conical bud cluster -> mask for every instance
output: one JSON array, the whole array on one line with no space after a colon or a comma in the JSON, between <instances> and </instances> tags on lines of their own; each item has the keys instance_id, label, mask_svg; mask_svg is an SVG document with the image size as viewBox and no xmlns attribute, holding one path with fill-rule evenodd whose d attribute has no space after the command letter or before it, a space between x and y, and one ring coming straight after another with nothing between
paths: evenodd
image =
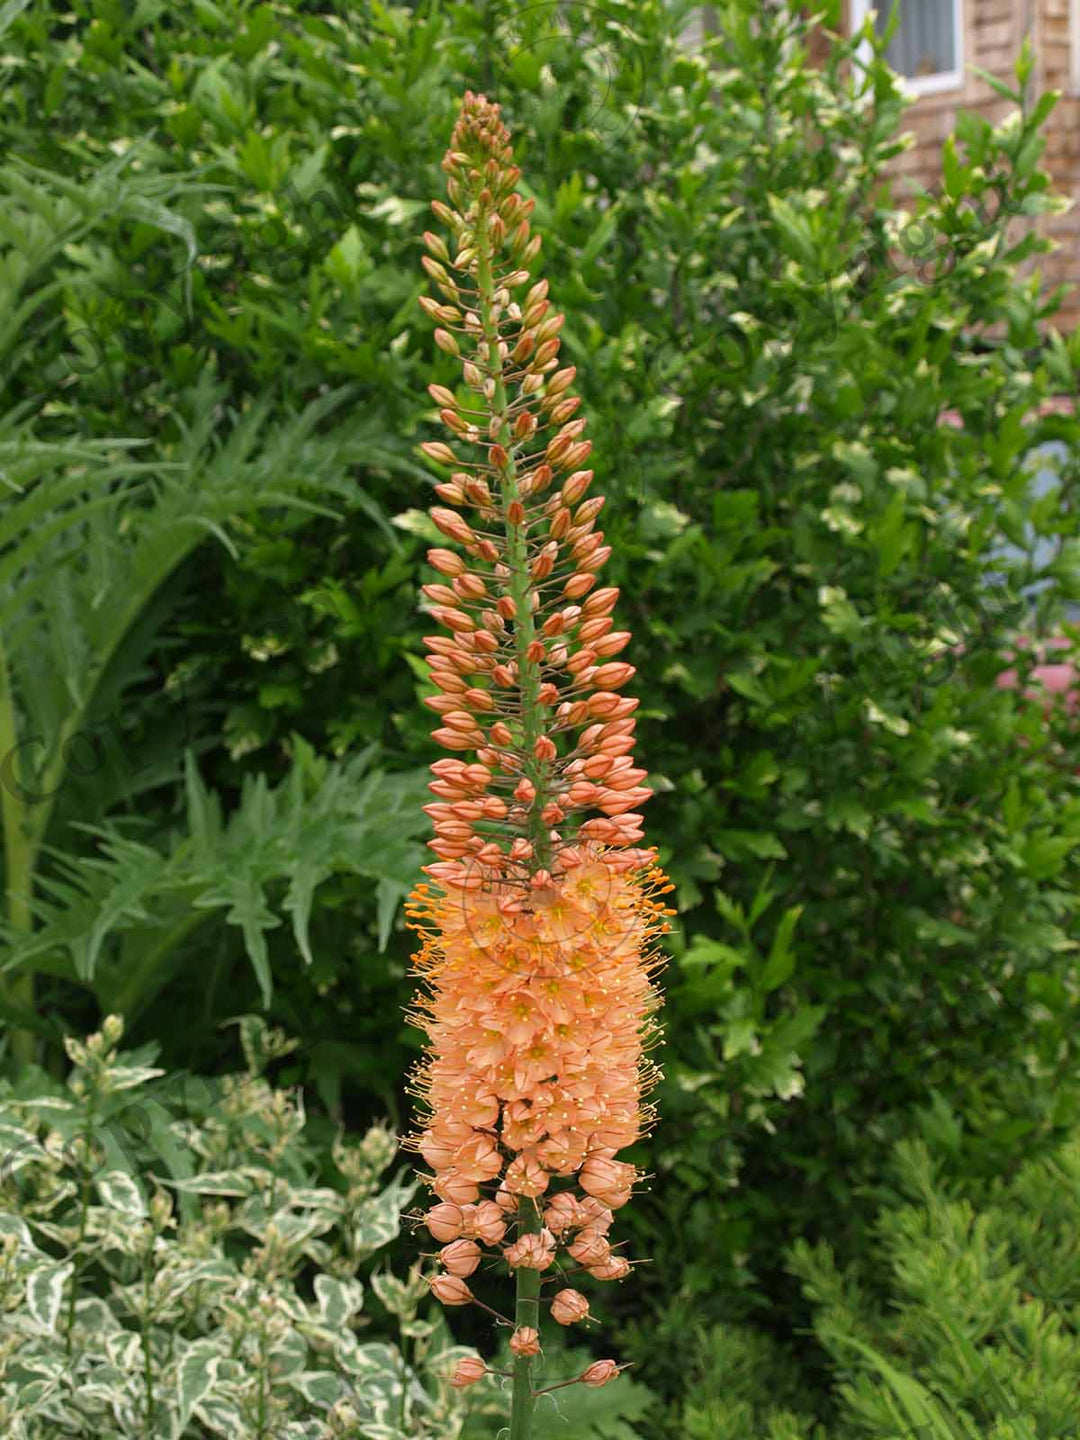
<instances>
[{"instance_id":1,"label":"conical bud cluster","mask_svg":"<svg viewBox=\"0 0 1080 1440\"><path fill-rule=\"evenodd\" d=\"M430 514L453 548L435 548L427 555L440 580L424 587L432 616L447 633L429 637L429 666L439 694L426 701L441 719L433 737L455 756L434 766L438 802L427 807L435 826L433 879L478 887L491 869L522 886L581 864L583 841L620 851L619 868L639 868L653 857L634 847L643 837L639 808L651 795L633 759L636 699L621 693L636 671L620 657L630 638L611 618L619 592L597 582L611 551L597 525L605 499L591 493L593 478L579 397L571 395L575 367L558 367L564 316L551 310L546 280L533 283L529 267L540 250L540 236L529 233L533 204L514 190L519 175L497 106L469 94L443 163L452 205L435 202L433 208L450 232L450 243L429 232L423 265L443 299L422 298L422 307L441 323L435 341L462 364L461 388L429 387L448 437L421 447L449 475L434 487L441 503Z\"/></svg>"},{"instance_id":2,"label":"conical bud cluster","mask_svg":"<svg viewBox=\"0 0 1080 1440\"><path fill-rule=\"evenodd\" d=\"M611 549L596 525L605 501L595 493L573 367L559 367L563 316L551 310L547 283L530 274L542 242L529 228L533 204L515 190L519 175L498 106L468 92L443 163L450 203L432 203L447 237L427 232L423 264L439 295L419 302L437 324L435 343L461 365L461 385L429 387L447 437L421 447L442 471L431 516L448 543L427 554L439 578L423 589L441 633L427 637L438 742L452 754L433 765L434 862L412 898L410 918L425 940L415 963L426 984L413 1017L430 1042L416 1085L431 1115L416 1146L435 1173L428 1229L443 1246L434 1292L449 1304L470 1303L468 1283L486 1247L500 1252L511 1269L620 1279L631 1268L608 1241L613 1210L628 1201L638 1172L615 1155L638 1138L650 1115L641 1098L657 1074L645 1059L659 997L649 977L661 960L652 942L669 927L660 895L670 888L643 840L641 806L651 793L633 759L636 700L622 693L635 669L620 657L631 636L615 628L616 589L598 583ZM585 1297L563 1288L555 1317L565 1324L588 1315ZM531 1355L533 1318L519 1315L519 1361Z\"/></svg>"}]
</instances>

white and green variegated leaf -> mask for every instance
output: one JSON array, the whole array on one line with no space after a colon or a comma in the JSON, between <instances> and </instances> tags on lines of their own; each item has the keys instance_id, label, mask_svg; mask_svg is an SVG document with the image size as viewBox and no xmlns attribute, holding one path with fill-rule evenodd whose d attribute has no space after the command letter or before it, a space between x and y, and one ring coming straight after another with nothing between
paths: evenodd
<instances>
[{"instance_id":1,"label":"white and green variegated leaf","mask_svg":"<svg viewBox=\"0 0 1080 1440\"><path fill-rule=\"evenodd\" d=\"M188 1194L229 1197L248 1197L258 1182L250 1173L238 1171L222 1171L220 1172L208 1172L186 1179L165 1180L164 1182L180 1192Z\"/></svg>"},{"instance_id":2,"label":"white and green variegated leaf","mask_svg":"<svg viewBox=\"0 0 1080 1440\"><path fill-rule=\"evenodd\" d=\"M69 1368L65 1355L58 1349L44 1351L36 1348L28 1353L29 1347L23 1347L20 1353L20 1370L24 1372L27 1378L21 1383L25 1386L30 1383L40 1383L49 1387L64 1377Z\"/></svg>"},{"instance_id":3,"label":"white and green variegated leaf","mask_svg":"<svg viewBox=\"0 0 1080 1440\"><path fill-rule=\"evenodd\" d=\"M335 1252L332 1246L320 1239L309 1239L303 1247L303 1253L312 1263L317 1270L324 1271L330 1267L335 1257Z\"/></svg>"},{"instance_id":4,"label":"white and green variegated leaf","mask_svg":"<svg viewBox=\"0 0 1080 1440\"><path fill-rule=\"evenodd\" d=\"M74 1263L68 1262L35 1269L27 1279L27 1307L33 1319L46 1331L52 1333L56 1328L59 1319L65 1284L74 1271Z\"/></svg>"},{"instance_id":5,"label":"white and green variegated leaf","mask_svg":"<svg viewBox=\"0 0 1080 1440\"><path fill-rule=\"evenodd\" d=\"M290 1193L290 1206L296 1209L317 1209L326 1211L336 1218L341 1216L345 1209L345 1198L340 1192L327 1188L295 1188Z\"/></svg>"},{"instance_id":6,"label":"white and green variegated leaf","mask_svg":"<svg viewBox=\"0 0 1080 1440\"><path fill-rule=\"evenodd\" d=\"M452 1372L460 1360L467 1358L471 1359L482 1358L478 1350L470 1346L447 1344L429 1353L427 1357L426 1368L441 1375ZM433 1329L443 1328L444 1334L448 1334L445 1318L440 1314Z\"/></svg>"},{"instance_id":7,"label":"white and green variegated leaf","mask_svg":"<svg viewBox=\"0 0 1080 1440\"><path fill-rule=\"evenodd\" d=\"M338 1280L326 1275L318 1275L314 1281L314 1289L320 1318L327 1325L337 1328L344 1328L354 1314L363 1307L363 1285L357 1280Z\"/></svg>"},{"instance_id":8,"label":"white and green variegated leaf","mask_svg":"<svg viewBox=\"0 0 1080 1440\"><path fill-rule=\"evenodd\" d=\"M401 1316L415 1308L415 1302L406 1284L390 1273L379 1270L370 1275L370 1284L381 1305L391 1314Z\"/></svg>"},{"instance_id":9,"label":"white and green variegated leaf","mask_svg":"<svg viewBox=\"0 0 1080 1440\"><path fill-rule=\"evenodd\" d=\"M315 1420L296 1420L288 1423L282 1432L282 1440L325 1440L326 1434L326 1428L325 1421Z\"/></svg>"},{"instance_id":10,"label":"white and green variegated leaf","mask_svg":"<svg viewBox=\"0 0 1080 1440\"><path fill-rule=\"evenodd\" d=\"M122 1330L117 1333L108 1335L105 1345L105 1350L110 1362L123 1372L130 1373L139 1369L141 1363L142 1351L141 1339L139 1335L130 1331Z\"/></svg>"},{"instance_id":11,"label":"white and green variegated leaf","mask_svg":"<svg viewBox=\"0 0 1080 1440\"><path fill-rule=\"evenodd\" d=\"M196 1406L202 1403L210 1394L216 1384L222 1356L215 1344L207 1339L193 1343L182 1358L177 1368L177 1384L179 1404L179 1427L181 1431L187 1425Z\"/></svg>"},{"instance_id":12,"label":"white and green variegated leaf","mask_svg":"<svg viewBox=\"0 0 1080 1440\"><path fill-rule=\"evenodd\" d=\"M252 1372L250 1364L245 1360L229 1358L223 1354L219 1365L215 1390L210 1399L217 1398L233 1401L252 1383Z\"/></svg>"},{"instance_id":13,"label":"white and green variegated leaf","mask_svg":"<svg viewBox=\"0 0 1080 1440\"><path fill-rule=\"evenodd\" d=\"M95 1184L102 1201L106 1206L134 1219L145 1219L147 1214L146 1203L140 1187L132 1177L120 1171L110 1171L95 1177Z\"/></svg>"},{"instance_id":14,"label":"white and green variegated leaf","mask_svg":"<svg viewBox=\"0 0 1080 1440\"><path fill-rule=\"evenodd\" d=\"M375 1421L388 1422L400 1414L405 1394L421 1405L430 1404L430 1398L395 1347L374 1342L351 1353L341 1368L349 1388L351 1403L357 1408L366 1424Z\"/></svg>"},{"instance_id":15,"label":"white and green variegated leaf","mask_svg":"<svg viewBox=\"0 0 1080 1440\"><path fill-rule=\"evenodd\" d=\"M107 1337L122 1330L122 1326L116 1316L105 1301L99 1297L90 1296L79 1299L76 1303L75 1310L76 1326L83 1327L94 1341L103 1345Z\"/></svg>"},{"instance_id":16,"label":"white and green variegated leaf","mask_svg":"<svg viewBox=\"0 0 1080 1440\"><path fill-rule=\"evenodd\" d=\"M427 1340L435 1333L436 1327L432 1322L416 1319L401 1324L400 1333L407 1338L421 1340Z\"/></svg>"},{"instance_id":17,"label":"white and green variegated leaf","mask_svg":"<svg viewBox=\"0 0 1080 1440\"><path fill-rule=\"evenodd\" d=\"M77 1195L79 1188L75 1181L69 1178L51 1177L48 1182L47 1200L43 1202L54 1212L62 1212L66 1201ZM40 1234L54 1238L47 1222L35 1218L35 1228Z\"/></svg>"},{"instance_id":18,"label":"white and green variegated leaf","mask_svg":"<svg viewBox=\"0 0 1080 1440\"><path fill-rule=\"evenodd\" d=\"M21 1216L11 1211L0 1211L0 1236L13 1235L18 1241L21 1249L35 1255L43 1254L35 1244L28 1226Z\"/></svg>"},{"instance_id":19,"label":"white and green variegated leaf","mask_svg":"<svg viewBox=\"0 0 1080 1440\"><path fill-rule=\"evenodd\" d=\"M327 1409L342 1397L344 1387L341 1378L330 1372L310 1371L287 1376L288 1385L298 1390L309 1403L323 1409Z\"/></svg>"},{"instance_id":20,"label":"white and green variegated leaf","mask_svg":"<svg viewBox=\"0 0 1080 1440\"><path fill-rule=\"evenodd\" d=\"M80 1407L90 1408L92 1405L100 1416L120 1409L120 1393L115 1382L110 1383L99 1377L94 1381L80 1383L78 1392ZM131 1375L120 1377L122 1384L124 1380L130 1381L135 1377Z\"/></svg>"},{"instance_id":21,"label":"white and green variegated leaf","mask_svg":"<svg viewBox=\"0 0 1080 1440\"><path fill-rule=\"evenodd\" d=\"M141 1371L130 1367L122 1368L118 1366L102 1363L94 1363L92 1370L95 1383L105 1386L114 1394L118 1396L124 1391L124 1387L138 1386Z\"/></svg>"},{"instance_id":22,"label":"white and green variegated leaf","mask_svg":"<svg viewBox=\"0 0 1080 1440\"><path fill-rule=\"evenodd\" d=\"M362 1203L354 1214L354 1242L358 1251L371 1251L386 1245L399 1234L401 1214L418 1187L416 1182L404 1186L396 1181L379 1195Z\"/></svg>"},{"instance_id":23,"label":"white and green variegated leaf","mask_svg":"<svg viewBox=\"0 0 1080 1440\"><path fill-rule=\"evenodd\" d=\"M21 1168L32 1159L41 1159L44 1153L39 1141L34 1134L22 1127L12 1123L4 1122L0 1124L0 1187Z\"/></svg>"},{"instance_id":24,"label":"white and green variegated leaf","mask_svg":"<svg viewBox=\"0 0 1080 1440\"><path fill-rule=\"evenodd\" d=\"M152 1079L160 1077L166 1074L164 1070L147 1066L112 1066L109 1071L109 1091L119 1091L139 1086Z\"/></svg>"},{"instance_id":25,"label":"white and green variegated leaf","mask_svg":"<svg viewBox=\"0 0 1080 1440\"><path fill-rule=\"evenodd\" d=\"M70 1226L60 1225L48 1220L34 1218L34 1230L43 1239L49 1240L65 1249L69 1249L72 1241ZM64 1202L78 1193L77 1188L73 1182L60 1182L49 1198L50 1208L62 1207Z\"/></svg>"},{"instance_id":26,"label":"white and green variegated leaf","mask_svg":"<svg viewBox=\"0 0 1080 1440\"><path fill-rule=\"evenodd\" d=\"M111 1206L97 1204L88 1206L86 1214L86 1234L88 1244L99 1249L111 1250L133 1258L142 1250L144 1243L141 1236L137 1217Z\"/></svg>"},{"instance_id":27,"label":"white and green variegated leaf","mask_svg":"<svg viewBox=\"0 0 1080 1440\"><path fill-rule=\"evenodd\" d=\"M41 1410L58 1389L61 1377L58 1376L54 1379L38 1379L32 1380L20 1386L17 1392L17 1397L20 1407L27 1410Z\"/></svg>"},{"instance_id":28,"label":"white and green variegated leaf","mask_svg":"<svg viewBox=\"0 0 1080 1440\"><path fill-rule=\"evenodd\" d=\"M237 1281L237 1268L231 1261L223 1258L199 1262L169 1274L167 1282L159 1281L162 1286L162 1304L169 1304L174 1302L195 1284L211 1287L216 1291L234 1289Z\"/></svg>"},{"instance_id":29,"label":"white and green variegated leaf","mask_svg":"<svg viewBox=\"0 0 1080 1440\"><path fill-rule=\"evenodd\" d=\"M308 1347L301 1334L295 1331L290 1331L268 1352L276 1374L281 1378L285 1378L302 1373L308 1358Z\"/></svg>"},{"instance_id":30,"label":"white and green variegated leaf","mask_svg":"<svg viewBox=\"0 0 1080 1440\"><path fill-rule=\"evenodd\" d=\"M369 1380L387 1376L399 1376L403 1367L400 1352L394 1347L382 1342L374 1342L360 1346L351 1335L348 1339L343 1338L337 1349L335 1358L342 1369L361 1380Z\"/></svg>"},{"instance_id":31,"label":"white and green variegated leaf","mask_svg":"<svg viewBox=\"0 0 1080 1440\"><path fill-rule=\"evenodd\" d=\"M232 1440L244 1433L244 1418L242 1412L234 1403L219 1396L211 1396L195 1405L194 1415L199 1421L216 1434L227 1436Z\"/></svg>"},{"instance_id":32,"label":"white and green variegated leaf","mask_svg":"<svg viewBox=\"0 0 1080 1440\"><path fill-rule=\"evenodd\" d=\"M326 1234L334 1228L333 1218L317 1212L310 1212L300 1216L283 1213L275 1217L274 1224L290 1244L306 1254L308 1246L314 1242L318 1236Z\"/></svg>"},{"instance_id":33,"label":"white and green variegated leaf","mask_svg":"<svg viewBox=\"0 0 1080 1440\"><path fill-rule=\"evenodd\" d=\"M386 1421L390 1417L400 1414L403 1402L402 1398L405 1387L400 1380L389 1377L370 1377L364 1381L356 1385L354 1402L362 1411L365 1421Z\"/></svg>"}]
</instances>

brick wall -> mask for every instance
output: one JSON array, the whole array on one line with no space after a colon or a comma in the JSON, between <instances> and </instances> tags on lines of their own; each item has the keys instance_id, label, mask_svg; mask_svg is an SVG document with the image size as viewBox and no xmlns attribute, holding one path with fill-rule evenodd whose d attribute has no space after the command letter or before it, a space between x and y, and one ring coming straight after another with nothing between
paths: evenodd
<instances>
[{"instance_id":1,"label":"brick wall","mask_svg":"<svg viewBox=\"0 0 1080 1440\"><path fill-rule=\"evenodd\" d=\"M1071 67L1068 0L963 0L964 63L978 66L1015 87L1013 69L1026 29L1031 30L1036 66L1031 85L1033 96L1055 87L1065 92L1042 132L1048 142L1040 165L1053 176L1053 188L1078 202L1068 214L1016 220L1017 234L1032 226L1058 243L1059 250L1028 263L1041 269L1047 288L1070 282L1077 287L1052 322L1064 331L1080 324L1080 96L1075 91ZM995 125L1013 108L981 79L966 71L962 88L918 96L905 113L902 128L914 132L916 145L893 161L894 196L898 201L913 193L903 182L908 178L932 190L940 183L942 142L953 130L958 108L980 114ZM890 0L876 0L879 13L888 11ZM847 0L845 22L852 11Z\"/></svg>"},{"instance_id":2,"label":"brick wall","mask_svg":"<svg viewBox=\"0 0 1080 1440\"><path fill-rule=\"evenodd\" d=\"M1035 97L1050 89L1062 90L1062 97L1043 129L1047 144L1040 164L1052 177L1054 190L1075 200L1073 210L1061 215L1017 219L1012 223L1017 240L1028 227L1054 240L1059 249L1028 262L1024 269L1040 268L1046 290L1066 283L1075 287L1051 322L1065 332L1080 324L1080 97L1071 59L1070 3L1080 9L1080 0L963 0L963 58L966 72L961 88L917 96L905 113L901 127L914 133L915 145L892 162L893 196L900 203L914 192L906 180L934 190L941 181L941 145L954 128L958 108L973 111L996 125L1014 108L965 67L973 63L1015 88L1014 65L1025 33L1031 33L1036 64L1030 91ZM680 41L689 49L696 49L713 24L709 6L695 11ZM810 61L821 63L830 43L820 27L809 36ZM892 0L873 0L879 13L888 13ZM843 25L850 25L851 0L844 0Z\"/></svg>"},{"instance_id":3,"label":"brick wall","mask_svg":"<svg viewBox=\"0 0 1080 1440\"><path fill-rule=\"evenodd\" d=\"M1069 25L1069 0L1038 0L1033 41L1037 61L1036 84L1039 93L1048 89L1059 89L1064 93L1046 125L1047 144L1041 165L1053 176L1055 189L1077 201L1072 210L1064 215L1045 217L1042 230L1061 245L1057 252L1043 259L1043 273L1054 284L1073 283L1079 288L1065 301L1066 309L1058 320L1059 328L1080 323L1080 96L1076 89L1077 76L1072 73Z\"/></svg>"}]
</instances>

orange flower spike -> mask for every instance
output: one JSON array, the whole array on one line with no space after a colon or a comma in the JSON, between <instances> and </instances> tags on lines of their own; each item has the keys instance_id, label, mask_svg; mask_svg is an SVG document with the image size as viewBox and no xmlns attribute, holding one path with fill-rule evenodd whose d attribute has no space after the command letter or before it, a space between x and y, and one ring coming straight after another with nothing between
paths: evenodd
<instances>
[{"instance_id":1,"label":"orange flower spike","mask_svg":"<svg viewBox=\"0 0 1080 1440\"><path fill-rule=\"evenodd\" d=\"M515 1280L511 1440L528 1440L536 1397L531 1370L539 1349L541 1272L566 1268L598 1281L619 1280L632 1269L607 1239L614 1211L630 1200L638 1172L616 1157L649 1127L653 1111L644 1099L659 1073L646 1057L656 1037L658 940L674 913L659 899L671 888L643 841L641 807L651 794L633 757L636 699L622 692L637 673L621 656L632 637L611 618L620 592L596 579L612 550L595 526L605 499L588 491L594 479L573 366L558 368L564 319L529 270L540 249L498 106L467 91L443 164L450 203L431 203L448 239L426 232L424 269L441 297L420 302L435 322L434 344L460 366L464 390L434 383L428 390L452 441L426 440L419 449L439 468L431 518L448 543L427 552L435 579L423 588L430 615L445 633L426 637L438 743L453 753L432 764L433 861L408 901L407 914L422 943L413 963L422 985L409 1018L428 1038L413 1084L427 1114L410 1143L429 1165L435 1198L424 1221L441 1248L431 1292L446 1305L480 1304L464 1278L499 1273ZM562 1326L588 1317L587 1297L564 1288L551 1304L552 1319ZM569 1383L602 1384L616 1377L620 1367L604 1360Z\"/></svg>"}]
</instances>

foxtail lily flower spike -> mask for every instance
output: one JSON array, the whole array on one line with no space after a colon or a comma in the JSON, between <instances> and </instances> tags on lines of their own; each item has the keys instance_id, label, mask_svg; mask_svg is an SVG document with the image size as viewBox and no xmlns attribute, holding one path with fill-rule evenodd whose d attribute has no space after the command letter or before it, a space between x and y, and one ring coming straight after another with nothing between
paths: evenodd
<instances>
[{"instance_id":1,"label":"foxtail lily flower spike","mask_svg":"<svg viewBox=\"0 0 1080 1440\"><path fill-rule=\"evenodd\" d=\"M558 366L563 316L551 310L547 281L532 278L542 239L529 229L533 203L514 190L520 174L497 105L467 91L444 161L449 202L431 205L447 236L426 232L423 265L438 294L419 303L436 324L434 343L460 364L460 385L428 387L447 435L420 448L441 472L431 517L448 543L427 553L438 580L422 588L440 633L426 637L439 744L450 754L432 765L433 862L410 898L408 918L423 940L413 965L423 983L410 1018L428 1037L413 1086L425 1109L424 1129L410 1140L434 1173L427 1177L437 1200L424 1219L440 1253L431 1291L446 1305L481 1303L471 1289L497 1257L515 1274L512 1440L531 1435L543 1285L550 1284L552 1318L562 1326L588 1318L588 1300L566 1280L619 1280L632 1268L610 1239L614 1211L629 1201L639 1172L616 1155L640 1137L653 1117L643 1098L659 1074L645 1056L657 1036L654 973L663 960L653 941L670 929L662 896L672 888L643 841L641 806L652 794L633 758L636 700L621 693L636 671L620 657L631 635L614 627L618 590L597 583L611 550L596 524L605 500L595 493L573 367ZM601 1361L573 1380L594 1386L617 1376L615 1361Z\"/></svg>"}]
</instances>

